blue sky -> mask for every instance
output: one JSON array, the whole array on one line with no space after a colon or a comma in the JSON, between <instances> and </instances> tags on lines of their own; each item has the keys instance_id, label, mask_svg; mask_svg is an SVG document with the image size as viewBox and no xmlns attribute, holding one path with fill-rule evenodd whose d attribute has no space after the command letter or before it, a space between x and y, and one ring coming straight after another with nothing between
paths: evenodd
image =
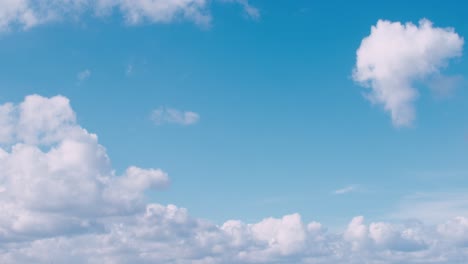
<instances>
[{"instance_id":1,"label":"blue sky","mask_svg":"<svg viewBox=\"0 0 468 264\"><path fill-rule=\"evenodd\" d=\"M353 78L358 48L380 19L417 25L419 20L425 18L431 21L434 28L451 28L461 39L468 34L465 4L458 1L427 1L423 4L405 1L251 1L210 1L201 5L212 21L204 24L178 13L168 21L155 21L149 16L134 24L125 20L125 13L116 7L109 14L97 15L83 7L81 11L67 10L65 17L43 21L28 28L16 21L8 22L0 36L0 101L20 103L26 95L37 94L46 97L61 95L69 99L81 127L98 135L99 143L105 148L117 175L122 175L130 164L144 168L161 168L170 175L170 187L161 192L146 191L148 202L188 207L190 215L220 225L232 218L250 223L299 212L304 222L319 221L333 230L344 230L352 217L363 215L370 221L398 221L419 216L410 214L411 208L427 217L421 222L434 223L441 215L430 214L428 202L449 204L445 220L457 216L468 216L468 199L466 195L468 146L467 87L468 66L465 56L447 56L437 72L418 77L410 86L420 94L411 103L415 110L415 120L402 126L394 123L380 102L372 104L364 95L369 91ZM439 76L454 78L455 85L442 95L429 89ZM172 109L179 119L170 116L156 123L153 111L159 109L165 114ZM180 115L187 111L197 114L196 120L188 123ZM258 11L258 16L247 13L245 7ZM462 200L462 205L451 205Z\"/></svg>"}]
</instances>

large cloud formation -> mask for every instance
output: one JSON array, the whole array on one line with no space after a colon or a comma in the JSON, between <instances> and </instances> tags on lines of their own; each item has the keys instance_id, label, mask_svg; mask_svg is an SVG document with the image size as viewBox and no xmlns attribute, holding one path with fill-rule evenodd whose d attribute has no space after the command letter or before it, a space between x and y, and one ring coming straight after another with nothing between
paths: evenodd
<instances>
[{"instance_id":1,"label":"large cloud formation","mask_svg":"<svg viewBox=\"0 0 468 264\"><path fill-rule=\"evenodd\" d=\"M29 95L20 104L6 103L0 106L0 213L0 263L205 263L408 263L462 263L468 256L468 218L457 217L439 225L429 226L416 221L397 223L378 222L366 224L363 217L354 217L343 233L330 232L318 222L304 223L299 214L286 215L280 218L267 218L257 223L249 224L236 220L230 220L221 225L216 225L208 221L190 217L187 210L176 206L147 203L143 193L167 187L169 183L168 175L159 169L144 169L131 166L121 175L116 175L104 148L98 142L98 137L77 124L76 115L70 106L68 99L62 96L47 98L36 95Z\"/></svg>"},{"instance_id":2,"label":"large cloud formation","mask_svg":"<svg viewBox=\"0 0 468 264\"><path fill-rule=\"evenodd\" d=\"M451 28L435 28L429 20L424 19L419 22L419 26L409 23L404 24L382 20L378 21L376 26L372 27L370 35L362 40L361 45L357 51L357 60L353 76L354 80L371 89L368 98L371 102L382 105L386 111L390 113L394 126L406 126L411 124L415 118L414 102L418 96L418 92L414 85L414 81L423 80L432 75L439 73L440 69L447 65L449 59L461 56L464 40Z\"/></svg>"},{"instance_id":3,"label":"large cloud formation","mask_svg":"<svg viewBox=\"0 0 468 264\"><path fill-rule=\"evenodd\" d=\"M43 24L54 21L62 20L68 17L76 18L89 11L98 16L110 15L114 10L118 10L124 18L126 23L130 25L134 25L144 23L168 23L178 20L187 20L202 26L208 26L211 21L211 15L209 9L210 0L43 0L39 1L33 0L0 0L0 31L10 30L12 28L17 28L28 29ZM249 4L247 0L232 0L228 2L234 2L240 4L244 9L247 15L253 17L258 17L259 13L257 9Z\"/></svg>"}]
</instances>

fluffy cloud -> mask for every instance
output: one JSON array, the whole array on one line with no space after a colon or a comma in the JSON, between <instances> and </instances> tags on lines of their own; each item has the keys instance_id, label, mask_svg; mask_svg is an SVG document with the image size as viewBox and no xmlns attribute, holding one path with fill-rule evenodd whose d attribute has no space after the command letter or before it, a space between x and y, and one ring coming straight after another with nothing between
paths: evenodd
<instances>
[{"instance_id":1,"label":"fluffy cloud","mask_svg":"<svg viewBox=\"0 0 468 264\"><path fill-rule=\"evenodd\" d=\"M465 247L468 246L468 218L462 217L455 217L455 218L443 224L437 225L437 231L442 235L444 239L454 243L456 245Z\"/></svg>"},{"instance_id":2,"label":"fluffy cloud","mask_svg":"<svg viewBox=\"0 0 468 264\"><path fill-rule=\"evenodd\" d=\"M422 19L417 26L411 23L402 24L398 22L379 20L376 26L372 26L370 35L362 40L361 45L357 51L357 60L353 75L354 80L371 89L367 97L371 102L382 105L386 111L390 113L394 126L406 126L411 124L415 118L414 102L418 96L418 92L414 85L414 81L421 81L434 74L438 74L441 68L446 66L449 59L461 56L464 40L451 28L435 28L430 21Z\"/></svg>"},{"instance_id":3,"label":"fluffy cloud","mask_svg":"<svg viewBox=\"0 0 468 264\"><path fill-rule=\"evenodd\" d=\"M206 0L64 0L46 0L42 1L26 0L0 0L0 32L14 28L28 29L35 26L54 21L62 20L68 17L79 17L87 12L91 12L98 16L103 16L112 14L114 10L118 10L124 18L127 25L134 25L142 23L169 23L178 20L187 20L203 26L208 26L211 21L211 16L209 8L210 1ZM259 11L251 6L247 0L238 0L236 1L230 1L242 5L246 13L252 17L259 17Z\"/></svg>"},{"instance_id":4,"label":"fluffy cloud","mask_svg":"<svg viewBox=\"0 0 468 264\"><path fill-rule=\"evenodd\" d=\"M200 118L199 114L189 111L181 111L176 109L170 108L160 107L160 108L153 110L151 114L151 119L155 124L160 125L166 123L170 123L182 125L192 125L198 122Z\"/></svg>"},{"instance_id":5,"label":"fluffy cloud","mask_svg":"<svg viewBox=\"0 0 468 264\"><path fill-rule=\"evenodd\" d=\"M0 240L7 241L27 239L31 237L53 236L66 231L78 231L89 228L99 228L99 218L126 214L145 207L143 191L167 186L169 179L163 171L151 169L147 170L135 167L129 167L124 175L117 177L112 169L104 147L98 144L97 136L88 132L76 123L76 118L67 98L59 96L47 98L36 95L30 95L19 105L3 104L2 122L6 127L0 140L5 145L0 151L0 205L2 213L0 217Z\"/></svg>"},{"instance_id":6,"label":"fluffy cloud","mask_svg":"<svg viewBox=\"0 0 468 264\"><path fill-rule=\"evenodd\" d=\"M116 175L104 147L99 144L97 136L89 132L77 124L76 116L67 98L60 96L47 98L32 94L19 104L7 103L0 106L0 212L0 263L205 263L215 264L234 263L377 263L464 263L468 255L467 245L468 219L460 216L436 225L425 225L418 221L394 223L386 222L375 222L367 224L362 216L353 218L344 232L330 232L318 222L305 223L299 214L286 215L279 218L266 218L260 222L251 224L236 220L230 220L218 226L208 221L191 217L186 209L171 205L163 205L146 202L144 193L167 187L169 183L168 175L159 169L143 169L131 165L122 175Z\"/></svg>"}]
</instances>

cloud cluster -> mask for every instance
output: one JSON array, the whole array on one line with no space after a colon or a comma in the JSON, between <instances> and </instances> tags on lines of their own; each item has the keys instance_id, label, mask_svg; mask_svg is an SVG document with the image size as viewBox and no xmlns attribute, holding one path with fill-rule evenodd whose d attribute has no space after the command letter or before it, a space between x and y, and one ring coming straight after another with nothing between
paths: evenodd
<instances>
[{"instance_id":1,"label":"cloud cluster","mask_svg":"<svg viewBox=\"0 0 468 264\"><path fill-rule=\"evenodd\" d=\"M357 53L357 60L353 75L354 80L371 89L367 96L371 102L382 105L386 111L390 113L394 126L408 126L415 120L414 102L419 94L414 84L417 81L422 81L433 75L439 74L440 69L448 64L449 59L461 56L464 40L451 28L435 28L429 20L423 19L416 25L409 23L404 24L382 20L377 21L377 25L372 27L370 35L363 39Z\"/></svg>"},{"instance_id":2,"label":"cloud cluster","mask_svg":"<svg viewBox=\"0 0 468 264\"><path fill-rule=\"evenodd\" d=\"M151 115L151 119L155 124L160 125L167 123L177 124L182 125L192 125L198 122L200 118L199 114L191 111L182 111L172 108L160 107L152 111Z\"/></svg>"},{"instance_id":3,"label":"cloud cluster","mask_svg":"<svg viewBox=\"0 0 468 264\"><path fill-rule=\"evenodd\" d=\"M9 241L20 241L59 235L66 233L84 232L89 229L101 229L100 219L104 217L113 217L132 213L145 207L143 191L168 186L169 178L163 171L151 169L148 170L130 166L123 175L116 176L110 165L110 161L104 148L98 144L97 136L88 132L76 123L76 118L67 98L59 96L47 98L36 95L30 95L19 105L8 103L0 107L2 128L0 140L3 146L0 150L0 209L2 213L0 217L0 240L4 242Z\"/></svg>"},{"instance_id":4,"label":"cloud cluster","mask_svg":"<svg viewBox=\"0 0 468 264\"><path fill-rule=\"evenodd\" d=\"M190 21L202 26L208 26L212 20L209 8L210 0L45 0L41 1L29 0L0 0L0 31L5 31L14 28L28 29L39 25L72 17L77 18L86 13L90 12L97 16L107 16L118 10L128 25L135 25L143 23L168 23L179 20L185 20ZM228 1L240 4L248 15L255 18L259 16L258 10L249 4L247 0L237 0L235 1Z\"/></svg>"},{"instance_id":5,"label":"cloud cluster","mask_svg":"<svg viewBox=\"0 0 468 264\"><path fill-rule=\"evenodd\" d=\"M97 136L87 131L76 123L76 116L67 98L60 96L48 98L30 94L21 104L6 103L0 106L0 212L0 263L221 263L444 263L462 263L468 256L468 218L457 217L438 225L425 225L418 221L397 223L377 222L366 224L363 217L354 217L344 232L330 232L318 222L305 223L299 214L286 215L279 218L267 218L257 223L250 224L237 220L230 220L220 225L191 217L186 209L174 206L149 203L145 201L145 192L165 188L170 183L167 174L157 169L143 169L131 165L122 175L116 175L104 147L99 144Z\"/></svg>"}]
</instances>

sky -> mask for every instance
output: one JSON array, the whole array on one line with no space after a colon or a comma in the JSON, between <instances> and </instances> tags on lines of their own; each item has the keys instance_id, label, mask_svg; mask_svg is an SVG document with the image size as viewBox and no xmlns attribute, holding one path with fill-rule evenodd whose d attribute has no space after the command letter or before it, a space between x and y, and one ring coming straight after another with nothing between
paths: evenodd
<instances>
[{"instance_id":1,"label":"sky","mask_svg":"<svg viewBox=\"0 0 468 264\"><path fill-rule=\"evenodd\" d=\"M162 263L466 263L468 259L468 133L467 102L468 73L464 36L468 36L467 5L458 1L353 1L183 0L43 0L0 0L0 230L0 263Z\"/></svg>"}]
</instances>

